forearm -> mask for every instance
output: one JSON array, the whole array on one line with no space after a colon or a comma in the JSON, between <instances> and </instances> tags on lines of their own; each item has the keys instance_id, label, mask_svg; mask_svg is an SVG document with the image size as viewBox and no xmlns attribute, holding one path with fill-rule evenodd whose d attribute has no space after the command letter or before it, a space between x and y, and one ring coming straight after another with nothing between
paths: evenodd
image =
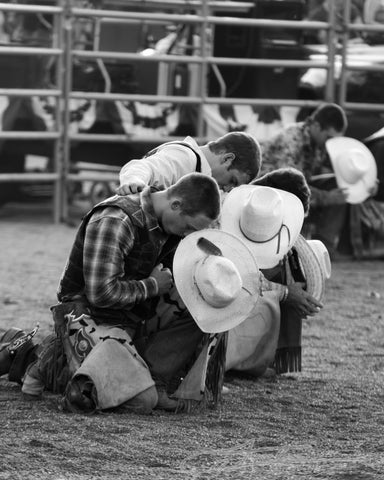
<instances>
[{"instance_id":1,"label":"forearm","mask_svg":"<svg viewBox=\"0 0 384 480\"><path fill-rule=\"evenodd\" d=\"M318 207L329 206L331 201L331 196L329 191L312 186L310 186L311 194L311 207Z\"/></svg>"},{"instance_id":2,"label":"forearm","mask_svg":"<svg viewBox=\"0 0 384 480\"><path fill-rule=\"evenodd\" d=\"M260 292L262 296L264 292L271 291L277 292L279 299L280 302L284 302L287 299L289 291L287 286L274 282L267 280L265 276L260 272Z\"/></svg>"},{"instance_id":3,"label":"forearm","mask_svg":"<svg viewBox=\"0 0 384 480\"><path fill-rule=\"evenodd\" d=\"M120 185L123 185L129 182L130 178L137 177L141 179L146 185L150 185L153 174L152 170L149 164L143 160L132 160L125 164L122 168L119 174Z\"/></svg>"}]
</instances>

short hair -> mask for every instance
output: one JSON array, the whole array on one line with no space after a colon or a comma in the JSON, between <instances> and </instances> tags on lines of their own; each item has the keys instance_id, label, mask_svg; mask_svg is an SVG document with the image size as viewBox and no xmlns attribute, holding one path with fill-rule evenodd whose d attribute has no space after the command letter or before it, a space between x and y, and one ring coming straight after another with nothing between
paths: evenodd
<instances>
[{"instance_id":1,"label":"short hair","mask_svg":"<svg viewBox=\"0 0 384 480\"><path fill-rule=\"evenodd\" d=\"M346 115L343 109L338 105L334 103L324 103L317 107L314 111L309 118L313 121L317 121L322 129L326 129L332 127L338 132L344 132L346 129L348 124Z\"/></svg>"},{"instance_id":2,"label":"short hair","mask_svg":"<svg viewBox=\"0 0 384 480\"><path fill-rule=\"evenodd\" d=\"M235 155L235 159L231 165L230 169L236 169L249 175L250 180L254 178L260 173L262 155L260 146L257 140L252 136L245 132L237 131L228 133L214 141L208 142L209 150L213 153L218 154L231 152Z\"/></svg>"},{"instance_id":3,"label":"short hair","mask_svg":"<svg viewBox=\"0 0 384 480\"><path fill-rule=\"evenodd\" d=\"M250 183L252 185L265 186L275 188L289 192L297 196L301 201L303 205L305 214L308 213L310 204L311 192L307 182L302 172L295 168L291 167L287 167L285 168L280 168L266 174Z\"/></svg>"},{"instance_id":4,"label":"short hair","mask_svg":"<svg viewBox=\"0 0 384 480\"><path fill-rule=\"evenodd\" d=\"M200 173L190 173L180 178L174 185L170 186L167 190L168 197L172 196L176 196L180 198L182 203L181 210L186 215L195 216L199 214L203 214L214 221L219 217L221 207L220 192L218 184L215 179L207 175Z\"/></svg>"}]
</instances>

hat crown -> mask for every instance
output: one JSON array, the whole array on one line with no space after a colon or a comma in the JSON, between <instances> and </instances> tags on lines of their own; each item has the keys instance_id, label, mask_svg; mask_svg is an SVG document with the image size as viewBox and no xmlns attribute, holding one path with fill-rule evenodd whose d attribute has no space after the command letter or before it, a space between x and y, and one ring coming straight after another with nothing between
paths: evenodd
<instances>
[{"instance_id":1,"label":"hat crown","mask_svg":"<svg viewBox=\"0 0 384 480\"><path fill-rule=\"evenodd\" d=\"M242 233L250 240L254 242L266 242L278 234L282 226L284 213L282 197L277 190L269 187L264 187L260 186L251 192L242 210L239 221Z\"/></svg>"},{"instance_id":2,"label":"hat crown","mask_svg":"<svg viewBox=\"0 0 384 480\"><path fill-rule=\"evenodd\" d=\"M224 257L211 255L201 259L196 266L194 274L194 279L200 294L207 303L213 307L218 308L224 308L233 302L238 296L242 288L242 279L236 267L232 261Z\"/></svg>"},{"instance_id":3,"label":"hat crown","mask_svg":"<svg viewBox=\"0 0 384 480\"><path fill-rule=\"evenodd\" d=\"M340 170L340 175L346 182L350 184L354 184L361 180L368 171L369 167L366 157L362 151L357 149L353 149L341 153Z\"/></svg>"}]
</instances>

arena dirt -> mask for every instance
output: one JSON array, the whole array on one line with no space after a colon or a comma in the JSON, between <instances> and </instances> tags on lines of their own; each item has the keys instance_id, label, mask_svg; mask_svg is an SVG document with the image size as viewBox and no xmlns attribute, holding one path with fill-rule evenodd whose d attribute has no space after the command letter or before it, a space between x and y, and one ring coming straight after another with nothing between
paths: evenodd
<instances>
[{"instance_id":1,"label":"arena dirt","mask_svg":"<svg viewBox=\"0 0 384 480\"><path fill-rule=\"evenodd\" d=\"M325 308L316 318L305 321L303 332L303 373L255 380L228 376L225 383L229 390L220 409L192 415L160 413L146 416L112 413L89 416L62 413L58 408L58 397L46 393L41 401L31 402L22 398L19 386L0 378L0 479L79 480L97 479L178 480L259 480L321 479L348 480L384 479L384 261L335 262L331 279L327 285ZM75 228L67 225L53 225L48 212L22 211L10 207L0 210L0 333L12 326L28 328L40 323L39 339L52 330L49 306L55 303L55 290L75 233Z\"/></svg>"}]
</instances>

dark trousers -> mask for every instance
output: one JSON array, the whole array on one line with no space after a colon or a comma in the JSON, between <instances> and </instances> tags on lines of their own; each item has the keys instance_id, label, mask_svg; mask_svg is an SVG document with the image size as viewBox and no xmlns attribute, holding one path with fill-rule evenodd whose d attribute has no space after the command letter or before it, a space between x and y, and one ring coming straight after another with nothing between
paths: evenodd
<instances>
[{"instance_id":1,"label":"dark trousers","mask_svg":"<svg viewBox=\"0 0 384 480\"><path fill-rule=\"evenodd\" d=\"M138 347L140 353L147 363L150 369L153 378L158 385L164 385L171 388L171 390L176 388L180 379L187 373L189 368L195 359L200 345L203 339L204 334L198 327L190 315L186 313L181 317L177 317L163 329L153 333Z\"/></svg>"},{"instance_id":2,"label":"dark trousers","mask_svg":"<svg viewBox=\"0 0 384 480\"><path fill-rule=\"evenodd\" d=\"M315 207L311 206L308 216L305 221L305 226L308 226L311 233L311 238L321 240L328 250L331 257L332 258L337 250L342 230L345 223L348 212L348 204L338 205L321 206ZM310 182L311 185L322 190L328 191L337 188L336 180L333 178L320 179Z\"/></svg>"}]
</instances>

